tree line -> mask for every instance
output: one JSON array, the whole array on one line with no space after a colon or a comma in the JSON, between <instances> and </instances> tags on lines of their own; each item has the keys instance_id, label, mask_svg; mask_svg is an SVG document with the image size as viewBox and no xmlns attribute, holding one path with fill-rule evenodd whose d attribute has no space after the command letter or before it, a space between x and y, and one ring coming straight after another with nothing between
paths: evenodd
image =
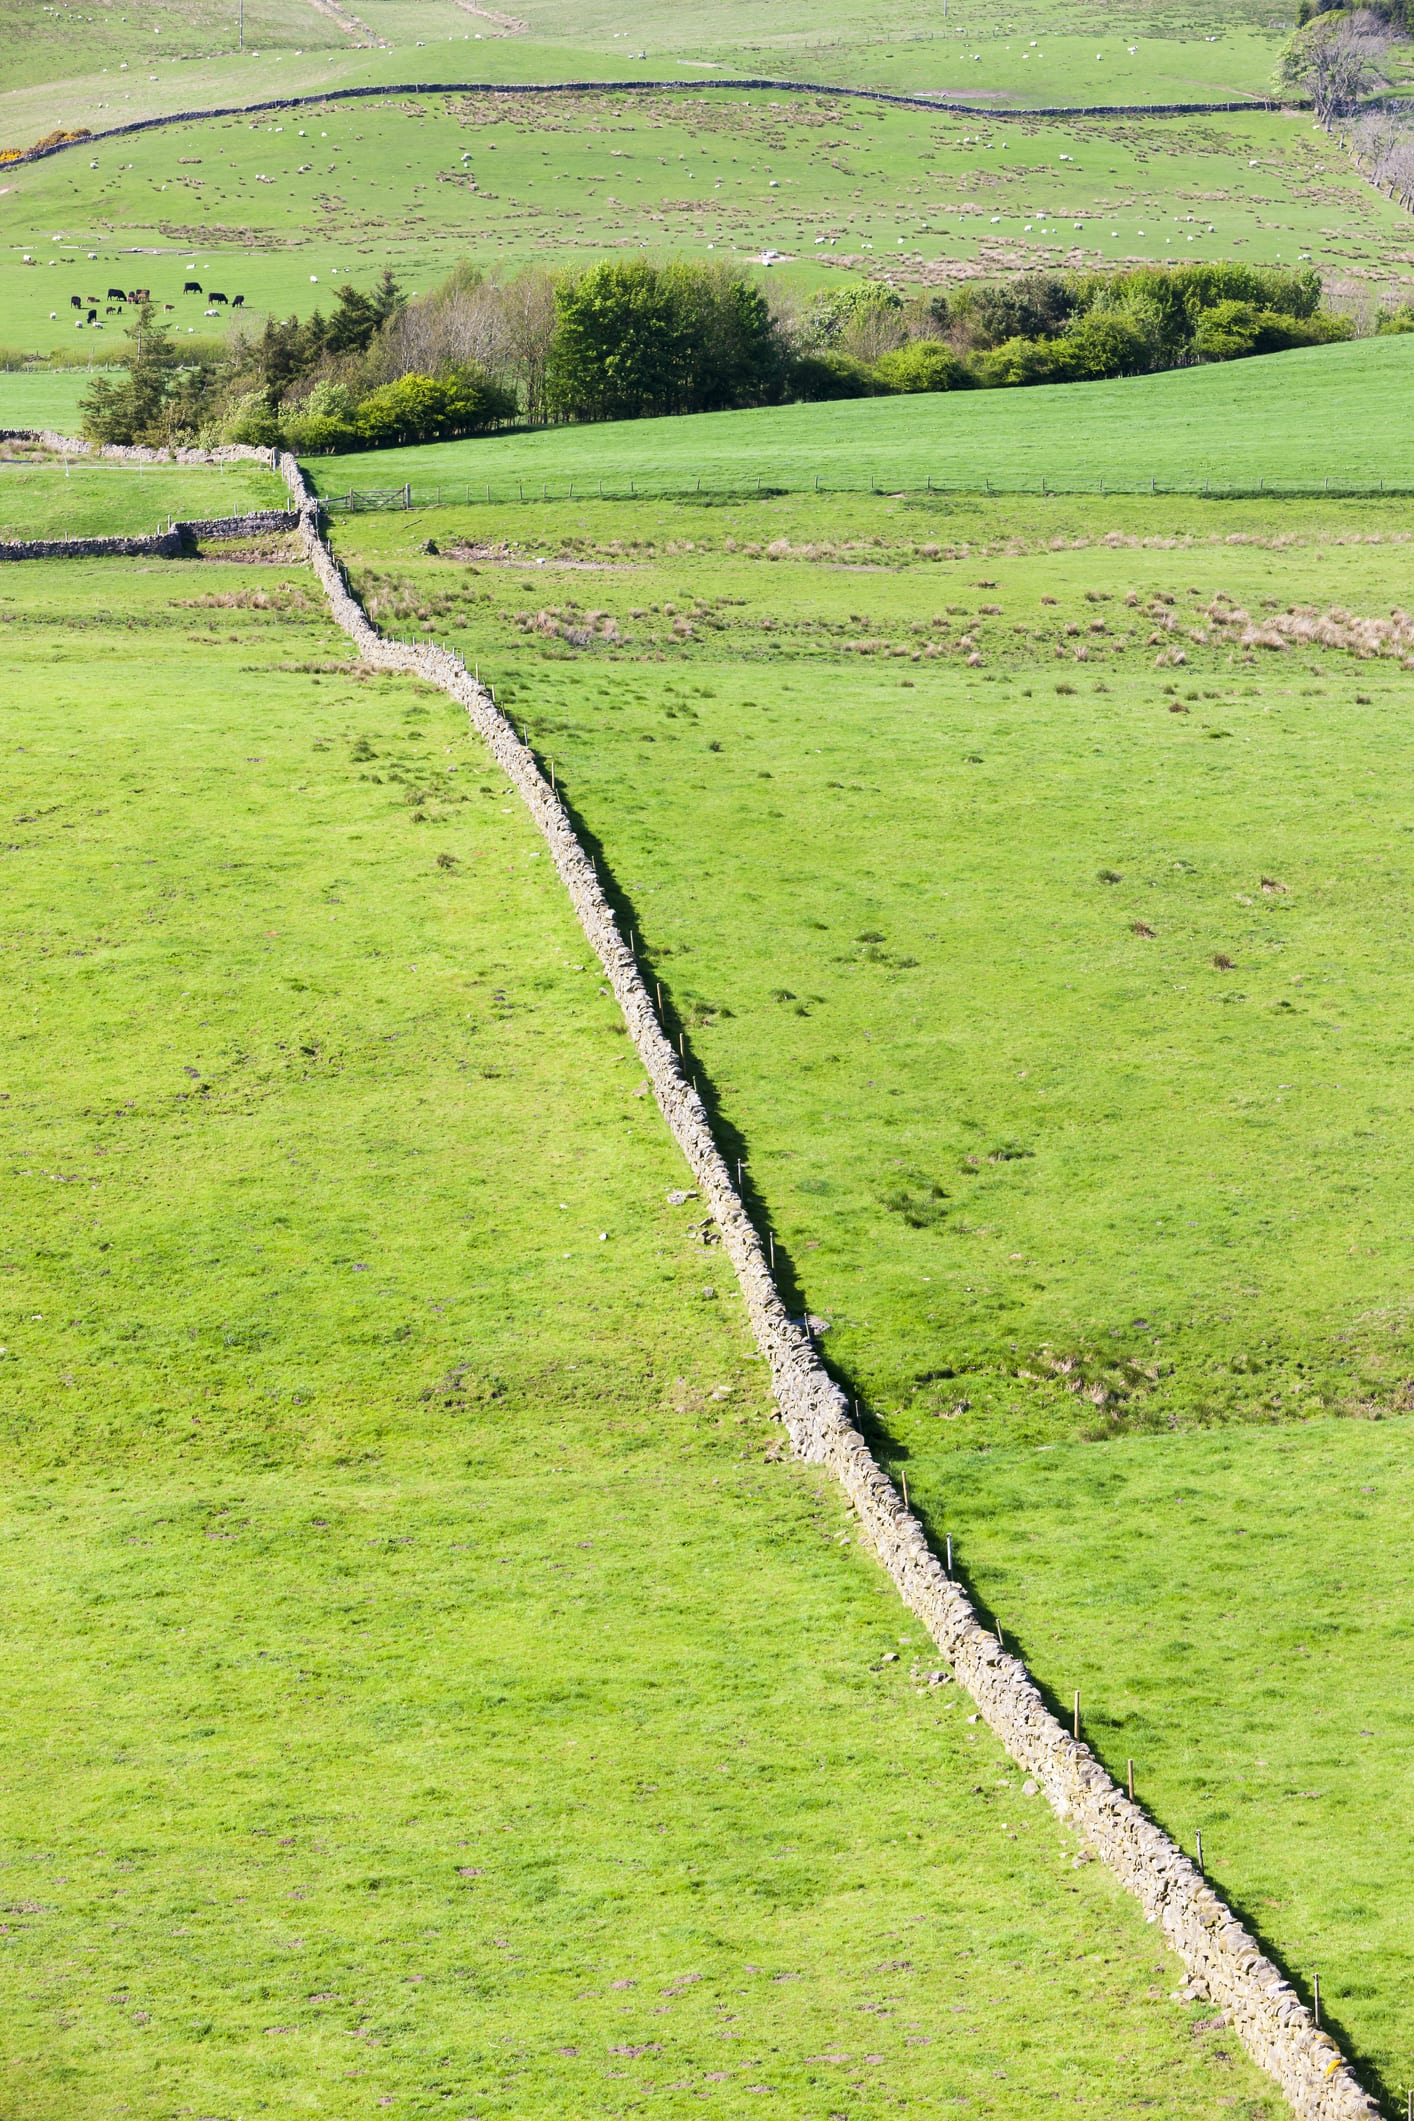
<instances>
[{"instance_id":1,"label":"tree line","mask_svg":"<svg viewBox=\"0 0 1414 2121\"><path fill-rule=\"evenodd\" d=\"M1297 27L1283 51L1276 74L1279 88L1300 87L1310 95L1317 121L1336 137L1379 190L1408 210L1414 210L1414 116L1400 95L1411 32L1410 10L1414 0L1299 0ZM1376 330L1414 330L1414 311L1407 304L1377 321Z\"/></svg>"},{"instance_id":2,"label":"tree line","mask_svg":"<svg viewBox=\"0 0 1414 2121\"><path fill-rule=\"evenodd\" d=\"M800 300L776 282L768 289L734 266L636 257L556 276L532 269L501 279L462 264L425 297L408 297L387 270L373 289L339 288L332 316L273 318L193 361L148 303L133 318L121 380L98 379L82 404L84 432L96 441L278 445L312 455L451 438L518 423L607 421L863 396L1115 378L1347 339L1354 323L1324 308L1318 273L1232 263L1026 274L907 297L882 283L858 281Z\"/></svg>"}]
</instances>

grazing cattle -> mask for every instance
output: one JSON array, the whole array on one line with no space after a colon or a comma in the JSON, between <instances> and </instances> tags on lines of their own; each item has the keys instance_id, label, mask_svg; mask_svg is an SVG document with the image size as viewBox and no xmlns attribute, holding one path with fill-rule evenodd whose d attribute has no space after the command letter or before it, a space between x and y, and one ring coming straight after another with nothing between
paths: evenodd
<instances>
[{"instance_id":1,"label":"grazing cattle","mask_svg":"<svg viewBox=\"0 0 1414 2121\"><path fill-rule=\"evenodd\" d=\"M97 323L98 315L96 308L90 308L87 313L86 320L87 324L93 324Z\"/></svg>"},{"instance_id":2,"label":"grazing cattle","mask_svg":"<svg viewBox=\"0 0 1414 2121\"><path fill-rule=\"evenodd\" d=\"M231 307L243 307L244 303L244 294L237 294L231 298Z\"/></svg>"},{"instance_id":3,"label":"grazing cattle","mask_svg":"<svg viewBox=\"0 0 1414 2121\"><path fill-rule=\"evenodd\" d=\"M202 294L202 289L201 284L193 280L188 280L184 282L182 292L185 294Z\"/></svg>"},{"instance_id":4,"label":"grazing cattle","mask_svg":"<svg viewBox=\"0 0 1414 2121\"><path fill-rule=\"evenodd\" d=\"M123 290L111 287L107 291L107 295L106 299L110 302L123 302L126 298Z\"/></svg>"},{"instance_id":5,"label":"grazing cattle","mask_svg":"<svg viewBox=\"0 0 1414 2121\"><path fill-rule=\"evenodd\" d=\"M209 291L207 297L208 302L213 305L220 304L226 304L228 299L224 293L215 291Z\"/></svg>"},{"instance_id":6,"label":"grazing cattle","mask_svg":"<svg viewBox=\"0 0 1414 2121\"><path fill-rule=\"evenodd\" d=\"M70 299L71 305L77 309L83 307L83 302L81 297L77 295L71 295Z\"/></svg>"},{"instance_id":7,"label":"grazing cattle","mask_svg":"<svg viewBox=\"0 0 1414 2121\"><path fill-rule=\"evenodd\" d=\"M163 306L165 312L173 312L175 305L171 303L165 303Z\"/></svg>"}]
</instances>

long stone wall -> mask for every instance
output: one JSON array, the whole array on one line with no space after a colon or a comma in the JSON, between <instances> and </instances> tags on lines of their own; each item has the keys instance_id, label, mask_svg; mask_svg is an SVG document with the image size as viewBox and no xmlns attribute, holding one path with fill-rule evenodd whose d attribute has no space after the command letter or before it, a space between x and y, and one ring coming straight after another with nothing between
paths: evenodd
<instances>
[{"instance_id":1,"label":"long stone wall","mask_svg":"<svg viewBox=\"0 0 1414 2121\"><path fill-rule=\"evenodd\" d=\"M731 77L715 80L669 78L620 80L591 79L530 83L472 81L393 83L312 91L240 105L191 109L130 121L14 155L3 167L14 168L79 147L89 149L101 142L169 126L227 117L242 117L344 101L412 95L483 94L513 97L600 93L622 96L647 93L768 91L856 100L998 119L1000 115L1021 119L1042 116L1067 118L1168 116L1310 107L1308 98L1297 96L1281 99L1251 97L1221 101L1083 106L1028 106L1008 112L944 96L771 77Z\"/></svg>"},{"instance_id":2,"label":"long stone wall","mask_svg":"<svg viewBox=\"0 0 1414 2121\"><path fill-rule=\"evenodd\" d=\"M1075 1824L1179 1955L1193 1988L1219 2005L1257 2063L1275 2079L1302 2121L1378 2121L1379 2110L1291 1986L1179 1847L1125 1796L1090 1750L1052 1716L1024 1665L981 1626L966 1594L948 1575L890 1480L876 1464L806 1332L791 1319L775 1286L764 1248L714 1140L707 1111L659 1022L649 992L563 805L493 698L446 648L388 642L370 624L324 539L318 505L292 456L279 463L300 513L300 538L338 624L369 665L427 679L463 706L495 759L516 787L545 839L587 939L603 965L662 1111L713 1214L739 1281L757 1343L769 1363L781 1418L800 1457L831 1469L880 1559L1010 1755L1038 1784L1059 1817Z\"/></svg>"}]
</instances>

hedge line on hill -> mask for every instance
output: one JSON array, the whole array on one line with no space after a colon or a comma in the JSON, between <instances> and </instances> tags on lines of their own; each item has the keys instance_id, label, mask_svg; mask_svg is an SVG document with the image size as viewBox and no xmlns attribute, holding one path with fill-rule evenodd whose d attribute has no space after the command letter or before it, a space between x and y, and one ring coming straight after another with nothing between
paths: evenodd
<instances>
[{"instance_id":1,"label":"hedge line on hill","mask_svg":"<svg viewBox=\"0 0 1414 2121\"><path fill-rule=\"evenodd\" d=\"M387 271L372 293L341 287L333 317L270 319L257 337L236 334L218 357L190 364L150 305L141 306L130 331L124 380L97 382L83 404L85 430L94 440L281 443L307 454L447 439L519 421L602 421L870 395L1104 379L1350 338L1352 321L1323 309L1317 273L1232 263L1026 275L908 299L881 283L857 282L799 305L731 266L610 260L556 279L531 270L502 283L463 266L429 296L409 302Z\"/></svg>"}]
</instances>

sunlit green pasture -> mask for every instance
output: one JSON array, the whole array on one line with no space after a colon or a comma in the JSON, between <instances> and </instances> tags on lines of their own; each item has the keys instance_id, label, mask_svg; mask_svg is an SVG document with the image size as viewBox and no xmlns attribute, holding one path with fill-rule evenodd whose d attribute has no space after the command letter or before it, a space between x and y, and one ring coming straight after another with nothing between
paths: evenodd
<instances>
[{"instance_id":1,"label":"sunlit green pasture","mask_svg":"<svg viewBox=\"0 0 1414 2121\"><path fill-rule=\"evenodd\" d=\"M1024 484L1036 492L1043 480L1094 492L1103 484L1133 493L1151 484L1190 491L1267 482L1410 484L1414 471L1404 410L1414 369L1414 339L1391 336L1114 382L941 393L557 429L309 462L309 474L326 495L410 486L418 502L566 498L573 486L580 496L668 493L747 498L760 485L799 493L881 489Z\"/></svg>"},{"instance_id":2,"label":"sunlit green pasture","mask_svg":"<svg viewBox=\"0 0 1414 2121\"><path fill-rule=\"evenodd\" d=\"M289 498L282 481L255 465L239 463L221 467L88 463L79 458L66 467L46 462L0 461L0 538L95 536L144 533L166 528L170 519L191 520L287 507Z\"/></svg>"},{"instance_id":3,"label":"sunlit green pasture","mask_svg":"<svg viewBox=\"0 0 1414 2121\"><path fill-rule=\"evenodd\" d=\"M46 428L67 435L79 435L81 425L80 402L89 390L92 379L84 370L30 370L0 371L0 426L11 428Z\"/></svg>"},{"instance_id":4,"label":"sunlit green pasture","mask_svg":"<svg viewBox=\"0 0 1414 2121\"><path fill-rule=\"evenodd\" d=\"M1084 1734L1122 1783L1134 1759L1137 1796L1196 1854L1257 1935L1274 1942L1309 2001L1319 1978L1322 2022L1360 2056L1395 2114L1414 2083L1414 1960L1403 1910L1412 1884L1400 1824L1414 1798L1410 1761L1413 1585L1408 1535L1412 1433L1406 1416L1377 1424L1320 1417L1275 1432L1249 1429L956 1455L914 1426L898 1461L939 1534L952 1527L967 1581L1004 1625L1064 1712L1081 1690Z\"/></svg>"},{"instance_id":5,"label":"sunlit green pasture","mask_svg":"<svg viewBox=\"0 0 1414 2121\"><path fill-rule=\"evenodd\" d=\"M1360 627L1402 607L1409 534L1403 505L794 498L758 502L538 505L339 520L338 536L383 624L457 641L531 733L614 877L667 1014L712 1092L794 1304L824 1320L827 1356L981 1595L1064 1707L1080 1685L1100 1747L1191 1851L1201 1830L1219 1876L1298 1979L1334 1986L1341 2029L1391 2098L1407 2080L1411 1964L1401 1924L1409 1576L1399 1529L1414 1350L1404 1198L1410 1186L1408 676L1400 657L1363 656Z\"/></svg>"},{"instance_id":6,"label":"sunlit green pasture","mask_svg":"<svg viewBox=\"0 0 1414 2121\"><path fill-rule=\"evenodd\" d=\"M0 288L11 342L39 350L62 342L110 353L123 325L106 300L108 286L148 286L182 337L233 327L240 319L206 294L243 295L247 319L329 306L341 279L368 282L390 263L410 288L424 290L461 256L497 268L538 261L558 267L640 247L759 265L808 289L862 273L914 289L984 272L1198 258L1315 264L1364 303L1403 284L1409 267L1409 217L1368 185L1304 115L1240 114L1154 120L980 119L840 101L721 90L698 95L586 93L555 98L431 95L204 121L77 149L20 170L0 208ZM99 298L95 324L72 306L72 296Z\"/></svg>"},{"instance_id":7,"label":"sunlit green pasture","mask_svg":"<svg viewBox=\"0 0 1414 2121\"><path fill-rule=\"evenodd\" d=\"M1042 1810L937 1669L826 1481L786 1461L739 1304L671 1145L537 836L456 711L439 695L354 674L303 571L211 561L131 566L39 563L6 576L1 694L8 799L0 852L5 958L0 1115L8 1203L0 1255L0 1569L4 1578L0 1947L5 2112L27 2121L272 2111L349 2116L700 2113L883 2114L956 2105L1000 2117L1058 2098L1091 2112L1268 2116L1280 2107L1231 2040L1170 1999L1179 1974L1133 1907Z\"/></svg>"},{"instance_id":8,"label":"sunlit green pasture","mask_svg":"<svg viewBox=\"0 0 1414 2121\"><path fill-rule=\"evenodd\" d=\"M561 0L470 16L450 0L375 0L345 9L346 24L271 0L253 0L245 15L245 50L237 55L237 14L202 0L167 0L132 19L98 12L84 0L26 9L9 0L0 13L6 34L3 79L13 113L36 109L64 83L79 109L126 67L130 78L118 89L134 113L193 105L211 81L239 82L251 95L336 78L378 80L544 79L719 71L887 87L1009 103L1166 101L1265 93L1286 20L1254 0L1227 0L1197 8L1139 4L1118 17L1112 9L1065 10L1040 0L1000 17L968 0L954 0L947 16L921 3L899 8L773 6L768 15L737 0L687 10L652 0L627 8Z\"/></svg>"}]
</instances>

